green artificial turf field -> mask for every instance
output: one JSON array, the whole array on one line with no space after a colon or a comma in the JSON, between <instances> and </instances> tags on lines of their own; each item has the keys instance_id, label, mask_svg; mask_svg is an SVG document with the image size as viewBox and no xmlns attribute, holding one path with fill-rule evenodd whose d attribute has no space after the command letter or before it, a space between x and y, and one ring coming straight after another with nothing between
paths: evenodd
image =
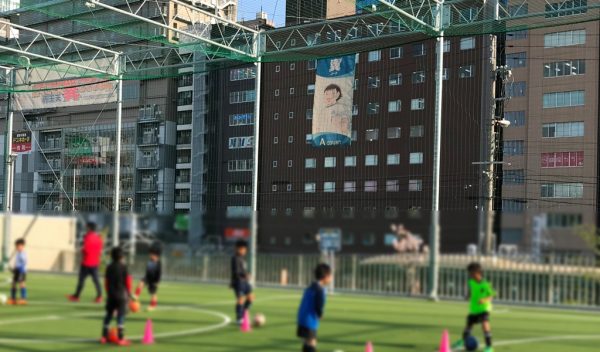
<instances>
[{"instance_id":1,"label":"green artificial turf field","mask_svg":"<svg viewBox=\"0 0 600 352\"><path fill-rule=\"evenodd\" d=\"M300 351L300 343L295 337L295 315L301 292L294 290L256 289L257 299L252 311L264 313L267 318L267 325L250 333L241 333L236 326L228 323L233 311L233 295L225 286L166 282L160 288L160 309L151 313L144 312L129 315L126 324L128 337L140 339L147 318L152 318L157 342L152 346L142 346L138 340L130 347L101 346L97 342L100 333L103 306L90 303L93 296L91 281L88 281L81 304L68 303L64 297L74 289L75 277L32 274L28 276L30 304L24 307L0 306L0 351L105 351L119 349L130 351ZM431 303L426 301L398 298L340 294L329 297L319 337L319 351L363 352L366 341L372 341L376 352L393 351L397 352L408 351L430 352L434 350L444 329L449 329L452 341L460 335L467 308L467 304L456 302ZM498 306L492 318L496 351L559 352L600 351L600 312L569 311ZM5 276L0 282L0 291L7 294L8 286ZM141 302L147 302L148 296L144 294ZM481 339L480 331L476 330L477 336Z\"/></svg>"}]
</instances>

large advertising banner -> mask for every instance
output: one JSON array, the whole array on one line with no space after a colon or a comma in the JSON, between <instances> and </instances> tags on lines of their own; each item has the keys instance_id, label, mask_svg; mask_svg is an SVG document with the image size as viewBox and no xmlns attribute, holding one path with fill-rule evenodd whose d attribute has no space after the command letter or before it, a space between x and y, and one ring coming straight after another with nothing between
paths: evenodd
<instances>
[{"instance_id":1,"label":"large advertising banner","mask_svg":"<svg viewBox=\"0 0 600 352\"><path fill-rule=\"evenodd\" d=\"M315 94L313 109L312 144L316 147L350 145L352 134L352 122L353 88L355 73L355 54L341 57L318 60L316 73Z\"/></svg>"}]
</instances>

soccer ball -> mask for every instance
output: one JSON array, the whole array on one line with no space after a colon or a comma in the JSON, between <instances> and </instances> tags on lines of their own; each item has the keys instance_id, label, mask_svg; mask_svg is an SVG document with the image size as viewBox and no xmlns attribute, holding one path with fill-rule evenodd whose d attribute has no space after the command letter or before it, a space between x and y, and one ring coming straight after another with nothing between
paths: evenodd
<instances>
[{"instance_id":1,"label":"soccer ball","mask_svg":"<svg viewBox=\"0 0 600 352\"><path fill-rule=\"evenodd\" d=\"M266 323L266 318L264 314L259 313L255 315L254 320L254 326L257 327L261 327L265 325Z\"/></svg>"},{"instance_id":2,"label":"soccer ball","mask_svg":"<svg viewBox=\"0 0 600 352\"><path fill-rule=\"evenodd\" d=\"M5 294L0 294L0 305L6 305L8 298Z\"/></svg>"},{"instance_id":3,"label":"soccer ball","mask_svg":"<svg viewBox=\"0 0 600 352\"><path fill-rule=\"evenodd\" d=\"M478 348L478 342L476 338L472 336L470 336L465 339L465 347L466 351L476 351Z\"/></svg>"},{"instance_id":4,"label":"soccer ball","mask_svg":"<svg viewBox=\"0 0 600 352\"><path fill-rule=\"evenodd\" d=\"M132 313L137 313L141 310L141 306L140 302L135 300L131 300L129 304L129 308Z\"/></svg>"}]
</instances>

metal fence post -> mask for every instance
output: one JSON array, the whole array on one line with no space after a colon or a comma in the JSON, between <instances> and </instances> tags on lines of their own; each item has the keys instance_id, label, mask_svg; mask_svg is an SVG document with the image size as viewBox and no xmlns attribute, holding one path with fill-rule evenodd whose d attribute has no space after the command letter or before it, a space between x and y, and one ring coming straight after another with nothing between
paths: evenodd
<instances>
[{"instance_id":1,"label":"metal fence post","mask_svg":"<svg viewBox=\"0 0 600 352\"><path fill-rule=\"evenodd\" d=\"M358 255L354 254L352 256L352 264L351 289L352 291L356 291L357 270L357 256Z\"/></svg>"},{"instance_id":2,"label":"metal fence post","mask_svg":"<svg viewBox=\"0 0 600 352\"><path fill-rule=\"evenodd\" d=\"M202 279L203 281L207 281L208 279L208 275L209 269L208 271L209 265L209 256L205 254L202 259L203 261L202 275Z\"/></svg>"},{"instance_id":3,"label":"metal fence post","mask_svg":"<svg viewBox=\"0 0 600 352\"><path fill-rule=\"evenodd\" d=\"M304 259L302 254L299 254L298 257L298 281L298 286L302 287L304 285L303 281L304 265Z\"/></svg>"}]
</instances>

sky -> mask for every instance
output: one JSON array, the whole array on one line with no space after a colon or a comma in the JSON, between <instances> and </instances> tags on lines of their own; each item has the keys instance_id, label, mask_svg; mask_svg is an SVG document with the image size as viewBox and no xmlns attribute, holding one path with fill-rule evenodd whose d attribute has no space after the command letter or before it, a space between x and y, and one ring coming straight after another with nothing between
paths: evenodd
<instances>
[{"instance_id":1,"label":"sky","mask_svg":"<svg viewBox=\"0 0 600 352\"><path fill-rule=\"evenodd\" d=\"M247 20L256 18L256 13L260 11L262 6L263 11L267 12L269 19L274 19L277 27L285 25L285 0L238 0L238 20L245 19Z\"/></svg>"}]
</instances>

